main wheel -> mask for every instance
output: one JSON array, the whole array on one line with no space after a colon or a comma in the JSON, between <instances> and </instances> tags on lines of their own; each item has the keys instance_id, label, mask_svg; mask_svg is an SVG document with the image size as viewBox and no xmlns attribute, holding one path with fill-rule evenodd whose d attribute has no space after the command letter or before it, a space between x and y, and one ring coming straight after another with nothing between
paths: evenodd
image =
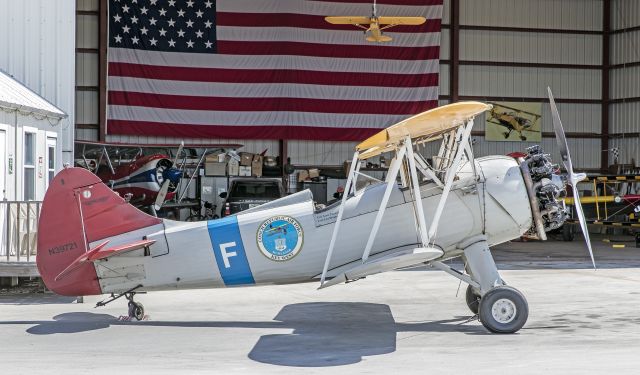
<instances>
[{"instance_id":1,"label":"main wheel","mask_svg":"<svg viewBox=\"0 0 640 375\"><path fill-rule=\"evenodd\" d=\"M490 331L496 333L514 333L523 327L527 320L528 316L528 305L524 296L517 289L507 286L499 286L490 290L481 298L478 312L480 320L484 327Z\"/></svg>"},{"instance_id":2,"label":"main wheel","mask_svg":"<svg viewBox=\"0 0 640 375\"><path fill-rule=\"evenodd\" d=\"M468 307L472 313L477 314L478 314L480 299L481 301L481 296L476 293L473 289L471 285L468 285L466 292L466 302Z\"/></svg>"},{"instance_id":3,"label":"main wheel","mask_svg":"<svg viewBox=\"0 0 640 375\"><path fill-rule=\"evenodd\" d=\"M134 318L139 321L141 321L144 317L144 307L141 303L133 302L129 302L128 305L128 313L129 317Z\"/></svg>"}]
</instances>

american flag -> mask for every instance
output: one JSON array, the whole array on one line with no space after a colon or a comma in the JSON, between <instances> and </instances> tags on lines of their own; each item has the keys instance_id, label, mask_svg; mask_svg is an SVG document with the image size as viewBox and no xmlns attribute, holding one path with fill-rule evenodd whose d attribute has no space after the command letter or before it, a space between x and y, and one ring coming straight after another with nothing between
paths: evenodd
<instances>
[{"instance_id":1,"label":"american flag","mask_svg":"<svg viewBox=\"0 0 640 375\"><path fill-rule=\"evenodd\" d=\"M364 32L350 25L333 25L324 21L325 16L370 16L372 11L371 0L187 0L109 0L108 100L107 134L122 134L219 138L270 139L360 140L408 116L437 106L440 34L443 0L379 0L376 13L381 16L424 16L428 22L419 26L396 26L385 34L393 37L393 41L385 43L366 42Z\"/></svg>"}]
</instances>

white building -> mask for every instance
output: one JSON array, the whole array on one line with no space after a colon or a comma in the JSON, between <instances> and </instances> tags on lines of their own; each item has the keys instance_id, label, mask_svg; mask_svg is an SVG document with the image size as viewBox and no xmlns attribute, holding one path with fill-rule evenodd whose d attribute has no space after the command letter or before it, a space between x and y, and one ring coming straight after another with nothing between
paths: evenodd
<instances>
[{"instance_id":1,"label":"white building","mask_svg":"<svg viewBox=\"0 0 640 375\"><path fill-rule=\"evenodd\" d=\"M53 178L54 174L62 168L62 152L59 145L62 131L61 126L62 120L68 118L67 114L4 72L0 71L0 149L5 151L0 153L0 200L23 201L42 200L49 182Z\"/></svg>"},{"instance_id":2,"label":"white building","mask_svg":"<svg viewBox=\"0 0 640 375\"><path fill-rule=\"evenodd\" d=\"M73 162L74 117L75 111L75 49L76 13L75 0L36 0L22 1L0 0L0 72L0 120L0 278L6 276L35 276L35 250L38 202L43 199L49 181L65 164Z\"/></svg>"}]
</instances>

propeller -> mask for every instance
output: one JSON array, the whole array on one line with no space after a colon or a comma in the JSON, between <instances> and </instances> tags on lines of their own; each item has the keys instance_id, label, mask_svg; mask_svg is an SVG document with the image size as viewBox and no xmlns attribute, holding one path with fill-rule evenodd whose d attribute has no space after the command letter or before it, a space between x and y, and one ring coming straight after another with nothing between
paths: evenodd
<instances>
[{"instance_id":1,"label":"propeller","mask_svg":"<svg viewBox=\"0 0 640 375\"><path fill-rule=\"evenodd\" d=\"M165 179L157 195L156 199L154 203L154 207L156 211L161 208L166 198L171 180L170 178L165 178ZM176 166L180 154L184 146L184 141L182 141L178 149L172 164L168 169L172 168Z\"/></svg>"},{"instance_id":2,"label":"propeller","mask_svg":"<svg viewBox=\"0 0 640 375\"><path fill-rule=\"evenodd\" d=\"M550 102L553 124L557 142L562 160L568 175L568 179L569 183L572 187L574 196L574 204L583 235L584 235L592 262L594 269L596 268L593 252L586 222L577 187L577 183L586 178L586 173L575 173L573 167L567 142L561 121L559 113L557 108L550 88L548 86L548 94Z\"/></svg>"}]
</instances>

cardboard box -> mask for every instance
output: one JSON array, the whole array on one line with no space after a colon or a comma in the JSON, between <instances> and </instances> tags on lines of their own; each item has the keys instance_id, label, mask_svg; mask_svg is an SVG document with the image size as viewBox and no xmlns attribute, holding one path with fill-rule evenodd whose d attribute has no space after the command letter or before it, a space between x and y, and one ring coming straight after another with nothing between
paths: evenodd
<instances>
[{"instance_id":1,"label":"cardboard box","mask_svg":"<svg viewBox=\"0 0 640 375\"><path fill-rule=\"evenodd\" d=\"M298 182L302 182L307 180L308 178L309 180L309 174L307 170L303 170L299 172L298 173Z\"/></svg>"},{"instance_id":2,"label":"cardboard box","mask_svg":"<svg viewBox=\"0 0 640 375\"><path fill-rule=\"evenodd\" d=\"M251 166L241 166L243 165L239 166L239 176L243 176L250 177L251 175Z\"/></svg>"},{"instance_id":3,"label":"cardboard box","mask_svg":"<svg viewBox=\"0 0 640 375\"><path fill-rule=\"evenodd\" d=\"M214 161L216 162L206 162L205 165L205 176L226 176L227 170L227 163L225 162L220 162Z\"/></svg>"},{"instance_id":4,"label":"cardboard box","mask_svg":"<svg viewBox=\"0 0 640 375\"><path fill-rule=\"evenodd\" d=\"M229 176L238 176L239 174L239 163L236 159L232 158L230 158L227 164L227 171Z\"/></svg>"},{"instance_id":5,"label":"cardboard box","mask_svg":"<svg viewBox=\"0 0 640 375\"><path fill-rule=\"evenodd\" d=\"M320 176L319 173L319 169L315 168L308 170L309 177L310 179L317 178Z\"/></svg>"},{"instance_id":6,"label":"cardboard box","mask_svg":"<svg viewBox=\"0 0 640 375\"><path fill-rule=\"evenodd\" d=\"M252 176L261 177L262 175L263 160L263 156L259 155L254 155L254 156L251 167L252 171Z\"/></svg>"},{"instance_id":7,"label":"cardboard box","mask_svg":"<svg viewBox=\"0 0 640 375\"><path fill-rule=\"evenodd\" d=\"M246 153L244 152L239 154L241 159L240 162L240 166L251 166L253 161L254 154L250 153Z\"/></svg>"},{"instance_id":8,"label":"cardboard box","mask_svg":"<svg viewBox=\"0 0 640 375\"><path fill-rule=\"evenodd\" d=\"M205 159L205 163L210 162L219 162L221 163L226 161L226 153L214 153L206 155Z\"/></svg>"}]
</instances>

